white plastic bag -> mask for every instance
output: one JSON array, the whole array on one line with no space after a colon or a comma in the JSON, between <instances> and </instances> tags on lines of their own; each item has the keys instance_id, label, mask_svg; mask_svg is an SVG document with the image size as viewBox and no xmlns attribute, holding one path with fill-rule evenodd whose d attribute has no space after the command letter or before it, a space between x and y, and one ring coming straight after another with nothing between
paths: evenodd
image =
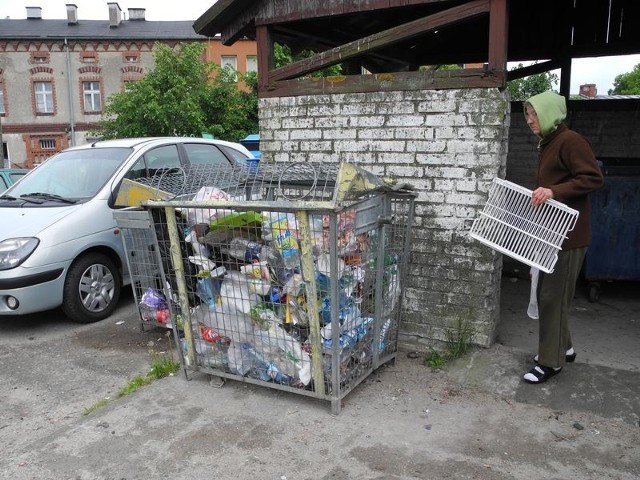
<instances>
[{"instance_id":1,"label":"white plastic bag","mask_svg":"<svg viewBox=\"0 0 640 480\"><path fill-rule=\"evenodd\" d=\"M222 218L233 213L232 210L213 208L209 209L203 208L192 208L187 210L187 220L189 225L192 226L198 224L207 224L214 220ZM231 198L227 193L215 187L205 186L200 189L193 198L193 201L214 201L221 200L225 201Z\"/></svg>"},{"instance_id":2,"label":"white plastic bag","mask_svg":"<svg viewBox=\"0 0 640 480\"><path fill-rule=\"evenodd\" d=\"M532 319L537 319L539 318L537 298L537 288L539 276L539 269L532 267L530 271L531 281L530 299L527 311L527 315Z\"/></svg>"}]
</instances>

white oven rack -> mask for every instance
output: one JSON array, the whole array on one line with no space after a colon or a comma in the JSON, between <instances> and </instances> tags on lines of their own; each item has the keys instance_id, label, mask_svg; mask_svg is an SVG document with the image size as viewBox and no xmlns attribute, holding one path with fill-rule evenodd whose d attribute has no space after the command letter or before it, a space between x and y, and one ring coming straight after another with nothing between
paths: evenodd
<instances>
[{"instance_id":1,"label":"white oven rack","mask_svg":"<svg viewBox=\"0 0 640 480\"><path fill-rule=\"evenodd\" d=\"M557 255L568 232L574 228L579 212L555 200L549 200L537 207L531 205L532 191L521 186L505 180L495 178L490 189L487 202L479 217L475 219L469 234L473 238L490 247L521 262L551 274L557 260Z\"/></svg>"}]
</instances>

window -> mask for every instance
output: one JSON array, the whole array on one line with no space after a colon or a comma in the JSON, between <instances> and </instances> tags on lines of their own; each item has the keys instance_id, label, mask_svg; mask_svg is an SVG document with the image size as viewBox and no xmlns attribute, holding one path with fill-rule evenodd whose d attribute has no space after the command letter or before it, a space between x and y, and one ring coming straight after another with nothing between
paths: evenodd
<instances>
[{"instance_id":1,"label":"window","mask_svg":"<svg viewBox=\"0 0 640 480\"><path fill-rule=\"evenodd\" d=\"M221 64L222 68L231 70L233 72L233 76L232 77L233 81L237 81L237 57L235 56L222 56L221 59Z\"/></svg>"},{"instance_id":2,"label":"window","mask_svg":"<svg viewBox=\"0 0 640 480\"><path fill-rule=\"evenodd\" d=\"M248 55L246 58L246 71L247 73L252 72L256 72L258 71L257 60L257 56L253 55Z\"/></svg>"},{"instance_id":3,"label":"window","mask_svg":"<svg viewBox=\"0 0 640 480\"><path fill-rule=\"evenodd\" d=\"M55 150L56 148L56 144L55 139L40 139L39 144L40 142L40 148L44 150Z\"/></svg>"},{"instance_id":4,"label":"window","mask_svg":"<svg viewBox=\"0 0 640 480\"><path fill-rule=\"evenodd\" d=\"M127 51L129 52L124 52L123 51L122 56L124 63L139 63L140 61L140 54L139 52L135 52Z\"/></svg>"},{"instance_id":5,"label":"window","mask_svg":"<svg viewBox=\"0 0 640 480\"><path fill-rule=\"evenodd\" d=\"M97 112L101 111L101 102L100 83L97 81L84 81L82 85L83 85L83 90L84 112Z\"/></svg>"},{"instance_id":6,"label":"window","mask_svg":"<svg viewBox=\"0 0 640 480\"><path fill-rule=\"evenodd\" d=\"M156 148L146 153L144 156L147 166L153 173L159 169L169 169L181 167L181 164L176 145L164 145Z\"/></svg>"},{"instance_id":7,"label":"window","mask_svg":"<svg viewBox=\"0 0 640 480\"><path fill-rule=\"evenodd\" d=\"M186 151L191 165L229 165L230 163L228 159L215 145L201 144L196 143L192 144L186 143L184 147Z\"/></svg>"},{"instance_id":8,"label":"window","mask_svg":"<svg viewBox=\"0 0 640 480\"><path fill-rule=\"evenodd\" d=\"M50 55L49 52L39 51L34 51L30 52L30 63L35 64L45 64L49 63L50 59Z\"/></svg>"},{"instance_id":9,"label":"window","mask_svg":"<svg viewBox=\"0 0 640 480\"><path fill-rule=\"evenodd\" d=\"M54 113L53 97L53 93L52 82L46 81L40 81L38 82L34 82L34 91L36 110L37 113Z\"/></svg>"},{"instance_id":10,"label":"window","mask_svg":"<svg viewBox=\"0 0 640 480\"><path fill-rule=\"evenodd\" d=\"M0 82L0 114L4 114L6 113L5 109L4 100L4 86L2 82Z\"/></svg>"},{"instance_id":11,"label":"window","mask_svg":"<svg viewBox=\"0 0 640 480\"><path fill-rule=\"evenodd\" d=\"M95 56L83 55L81 61L83 62L81 63L86 63L93 64L97 62L97 58Z\"/></svg>"}]
</instances>

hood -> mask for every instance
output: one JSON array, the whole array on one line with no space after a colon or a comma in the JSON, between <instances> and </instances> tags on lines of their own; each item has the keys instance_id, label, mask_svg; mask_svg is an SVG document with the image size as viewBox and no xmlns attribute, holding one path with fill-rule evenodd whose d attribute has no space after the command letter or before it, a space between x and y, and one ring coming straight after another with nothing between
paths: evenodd
<instances>
[{"instance_id":1,"label":"hood","mask_svg":"<svg viewBox=\"0 0 640 480\"><path fill-rule=\"evenodd\" d=\"M545 137L556 130L557 126L566 118L567 111L565 97L551 91L547 91L531 97L524 102L525 108L527 104L532 106L536 112L542 137Z\"/></svg>"},{"instance_id":2,"label":"hood","mask_svg":"<svg viewBox=\"0 0 640 480\"><path fill-rule=\"evenodd\" d=\"M0 223L0 241L10 238L38 236L42 231L58 221L79 209L82 205L69 205L58 208L54 207L44 208L0 208L0 216L3 220Z\"/></svg>"}]
</instances>

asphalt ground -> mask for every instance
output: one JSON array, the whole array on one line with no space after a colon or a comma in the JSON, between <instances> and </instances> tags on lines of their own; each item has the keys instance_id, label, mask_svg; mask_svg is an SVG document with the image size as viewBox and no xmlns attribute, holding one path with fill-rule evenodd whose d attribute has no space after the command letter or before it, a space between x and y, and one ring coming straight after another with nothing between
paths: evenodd
<instances>
[{"instance_id":1,"label":"asphalt ground","mask_svg":"<svg viewBox=\"0 0 640 480\"><path fill-rule=\"evenodd\" d=\"M599 303L591 303L583 296L577 297L571 317L578 359L544 385L528 385L520 379L535 352L536 324L526 317L527 280L517 275L504 277L502 291L502 317L498 330L498 341L489 349L478 349L436 371L425 366L423 356L401 351L395 362L379 368L344 399L340 415L332 415L329 402L235 381L220 382L198 373L189 380L181 373L154 382L120 399L114 395L136 375L145 375L155 354L172 351L172 340L161 330L140 330L131 296L125 295L115 316L90 326L70 323L57 312L0 322L0 357L4 371L0 379L0 477L14 480L209 479L607 479L636 479L640 477L639 372L640 302L637 285L613 285L603 288ZM87 414L96 404L104 404Z\"/></svg>"}]
</instances>

